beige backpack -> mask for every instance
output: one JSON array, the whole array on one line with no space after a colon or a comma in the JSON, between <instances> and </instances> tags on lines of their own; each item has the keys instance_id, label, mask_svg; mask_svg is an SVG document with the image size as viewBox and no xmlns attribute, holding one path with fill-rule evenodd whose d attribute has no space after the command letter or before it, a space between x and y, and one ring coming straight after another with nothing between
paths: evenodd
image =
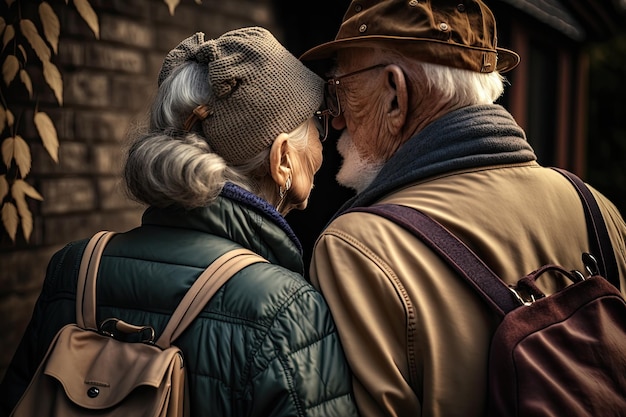
<instances>
[{"instance_id":1,"label":"beige backpack","mask_svg":"<svg viewBox=\"0 0 626 417\"><path fill-rule=\"evenodd\" d=\"M58 332L24 394L10 415L15 417L76 416L189 416L185 363L181 350L171 344L196 317L216 291L237 271L252 263L268 261L246 249L237 249L226 253L213 262L198 278L175 310L160 338L154 343L154 329L149 325L134 325L115 318L105 319L100 326L96 326L96 281L99 263L105 245L115 232L102 231L93 236L86 247L80 266L77 293L77 323L67 325Z\"/></svg>"}]
</instances>

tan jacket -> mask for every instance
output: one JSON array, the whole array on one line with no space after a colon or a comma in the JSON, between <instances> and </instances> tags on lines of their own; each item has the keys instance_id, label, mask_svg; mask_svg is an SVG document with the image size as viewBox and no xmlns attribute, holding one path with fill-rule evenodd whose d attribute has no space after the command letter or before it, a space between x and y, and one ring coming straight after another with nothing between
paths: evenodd
<instances>
[{"instance_id":1,"label":"tan jacket","mask_svg":"<svg viewBox=\"0 0 626 417\"><path fill-rule=\"evenodd\" d=\"M349 213L337 217L322 234L316 243L311 268L311 279L327 299L339 330L341 340L354 375L354 390L362 417L387 416L470 417L483 415L485 406L487 361L490 338L498 321L469 286L421 242L408 232L389 221L368 213ZM558 173L532 162L508 167L482 168L440 176L399 190L380 201L419 208L445 225L466 243L506 282L511 283L540 266L550 262L584 271L580 253L589 249L583 210L577 193L567 180ZM610 234L618 263L622 292L626 286L626 225L614 205L594 190ZM545 290L552 293L555 285L548 285ZM551 284L549 278L541 284Z\"/></svg>"}]
</instances>

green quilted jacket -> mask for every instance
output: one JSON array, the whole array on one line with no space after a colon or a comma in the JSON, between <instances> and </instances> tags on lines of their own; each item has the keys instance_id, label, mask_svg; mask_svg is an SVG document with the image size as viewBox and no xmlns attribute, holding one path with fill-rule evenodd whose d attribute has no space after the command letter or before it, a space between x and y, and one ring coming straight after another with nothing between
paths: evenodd
<instances>
[{"instance_id":1,"label":"green quilted jacket","mask_svg":"<svg viewBox=\"0 0 626 417\"><path fill-rule=\"evenodd\" d=\"M266 258L270 263L256 263L240 271L217 292L200 315L174 343L182 349L187 364L193 416L356 416L349 372L331 315L323 298L302 276L303 268L300 244L283 218L266 202L228 183L217 202L208 207L191 211L149 208L144 214L141 227L114 236L105 249L97 283L97 320L116 317L133 324L151 324L159 335L177 304L205 267L226 251L239 247L248 248ZM54 255L48 267L46 278L31 321L0 387L1 412L6 415L20 397L56 332L66 324L75 321L75 289L79 264L86 240L71 243Z\"/></svg>"}]
</instances>

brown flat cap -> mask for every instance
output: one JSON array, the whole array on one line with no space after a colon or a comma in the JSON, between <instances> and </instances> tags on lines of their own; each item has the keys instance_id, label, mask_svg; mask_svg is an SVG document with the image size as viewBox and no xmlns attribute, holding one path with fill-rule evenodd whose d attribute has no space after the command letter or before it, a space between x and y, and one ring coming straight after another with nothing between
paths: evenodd
<instances>
[{"instance_id":1,"label":"brown flat cap","mask_svg":"<svg viewBox=\"0 0 626 417\"><path fill-rule=\"evenodd\" d=\"M323 60L332 58L338 50L347 48L380 46L396 49L421 61L479 72L507 72L519 64L520 57L515 52L497 47L496 23L492 11L480 0L353 0L346 12L335 40L322 44L307 51L299 58L304 61Z\"/></svg>"}]
</instances>

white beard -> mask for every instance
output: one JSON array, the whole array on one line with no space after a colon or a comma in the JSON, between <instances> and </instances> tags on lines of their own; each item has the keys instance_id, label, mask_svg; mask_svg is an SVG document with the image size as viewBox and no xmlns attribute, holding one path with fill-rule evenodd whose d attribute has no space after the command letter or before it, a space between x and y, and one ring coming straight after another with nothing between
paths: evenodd
<instances>
[{"instance_id":1,"label":"white beard","mask_svg":"<svg viewBox=\"0 0 626 417\"><path fill-rule=\"evenodd\" d=\"M385 162L380 161L373 161L365 159L360 155L352 140L347 130L344 130L338 140L337 145L338 152L343 158L343 162L339 171L336 176L337 182L342 185L355 190L359 193L366 189L370 185L382 168Z\"/></svg>"}]
</instances>

